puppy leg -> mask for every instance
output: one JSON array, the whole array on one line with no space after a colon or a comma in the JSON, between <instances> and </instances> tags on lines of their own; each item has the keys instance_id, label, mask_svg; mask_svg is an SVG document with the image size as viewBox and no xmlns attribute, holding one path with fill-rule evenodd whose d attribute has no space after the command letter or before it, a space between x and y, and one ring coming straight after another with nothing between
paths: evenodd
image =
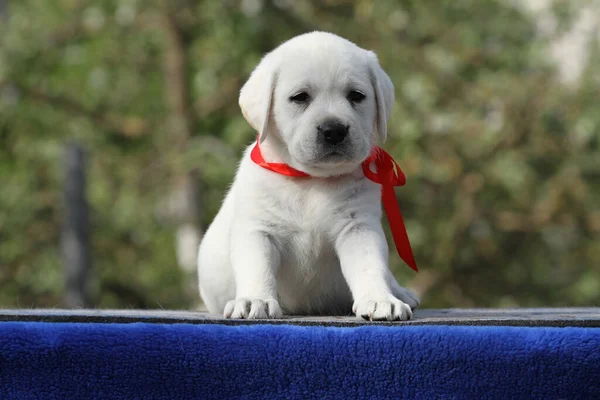
<instances>
[{"instance_id":1,"label":"puppy leg","mask_svg":"<svg viewBox=\"0 0 600 400\"><path fill-rule=\"evenodd\" d=\"M354 299L353 312L359 317L370 320L409 320L412 316L411 307L396 297L393 292L388 278L391 274L387 266L388 258L388 250L385 236L380 224L371 223L367 221L354 223L341 232L336 242L336 249L340 261L343 274L350 288Z\"/></svg>"},{"instance_id":2,"label":"puppy leg","mask_svg":"<svg viewBox=\"0 0 600 400\"><path fill-rule=\"evenodd\" d=\"M276 274L280 261L280 255L271 237L262 231L250 231L234 226L232 236L232 251L231 258L236 286L236 298L227 303L224 310L224 317L229 318L237 318L256 319L279 318L283 315L277 299Z\"/></svg>"}]
</instances>

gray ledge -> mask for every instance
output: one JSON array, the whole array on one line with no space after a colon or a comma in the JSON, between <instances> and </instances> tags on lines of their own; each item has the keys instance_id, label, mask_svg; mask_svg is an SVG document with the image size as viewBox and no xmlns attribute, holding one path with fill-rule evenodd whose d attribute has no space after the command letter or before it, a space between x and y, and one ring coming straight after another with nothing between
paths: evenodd
<instances>
[{"instance_id":1,"label":"gray ledge","mask_svg":"<svg viewBox=\"0 0 600 400\"><path fill-rule=\"evenodd\" d=\"M491 326L561 327L600 327L600 308L511 308L509 309L429 309L415 310L413 320L398 322L373 322L361 320L352 316L340 317L318 317L292 316L276 320L230 320L217 315L199 312L168 310L117 310L83 309L70 310L56 309L24 309L20 310L0 309L0 322L16 321L29 322L46 322L111 323L167 323L242 325L258 324L316 326L331 326L352 327L368 325L389 326L434 325Z\"/></svg>"}]
</instances>

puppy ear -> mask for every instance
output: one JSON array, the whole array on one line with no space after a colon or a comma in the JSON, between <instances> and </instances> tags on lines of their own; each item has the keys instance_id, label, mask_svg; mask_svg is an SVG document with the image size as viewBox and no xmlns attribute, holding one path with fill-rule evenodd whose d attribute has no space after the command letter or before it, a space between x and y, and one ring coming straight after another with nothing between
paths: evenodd
<instances>
[{"instance_id":1,"label":"puppy ear","mask_svg":"<svg viewBox=\"0 0 600 400\"><path fill-rule=\"evenodd\" d=\"M390 78L380 65L377 57L375 53L369 51L369 68L371 77L371 81L373 86L376 98L376 106L377 112L376 121L378 134L381 141L383 144L385 142L387 135L387 122L390 116L395 99L394 86Z\"/></svg>"},{"instance_id":2,"label":"puppy ear","mask_svg":"<svg viewBox=\"0 0 600 400\"><path fill-rule=\"evenodd\" d=\"M240 91L239 102L243 115L248 122L260 135L260 144L265 140L269 132L273 99L277 79L277 75L271 55L267 55L261 61L251 74L249 78Z\"/></svg>"}]
</instances>

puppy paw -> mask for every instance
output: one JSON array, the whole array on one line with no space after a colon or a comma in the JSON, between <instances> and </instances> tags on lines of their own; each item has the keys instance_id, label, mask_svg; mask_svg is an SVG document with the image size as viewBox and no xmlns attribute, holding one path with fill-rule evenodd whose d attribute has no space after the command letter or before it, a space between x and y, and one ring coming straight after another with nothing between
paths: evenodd
<instances>
[{"instance_id":1,"label":"puppy paw","mask_svg":"<svg viewBox=\"0 0 600 400\"><path fill-rule=\"evenodd\" d=\"M411 306L392 296L389 296L383 300L366 297L355 302L353 306L353 311L357 317L372 321L383 321L408 320L412 318Z\"/></svg>"},{"instance_id":2,"label":"puppy paw","mask_svg":"<svg viewBox=\"0 0 600 400\"><path fill-rule=\"evenodd\" d=\"M239 298L241 299L232 300L227 303L224 310L224 317L232 319L272 319L281 318L283 313L276 299L244 298Z\"/></svg>"},{"instance_id":3,"label":"puppy paw","mask_svg":"<svg viewBox=\"0 0 600 400\"><path fill-rule=\"evenodd\" d=\"M392 290L394 296L403 302L409 305L412 310L416 309L420 305L420 301L416 294L414 294L411 290L398 286Z\"/></svg>"}]
</instances>

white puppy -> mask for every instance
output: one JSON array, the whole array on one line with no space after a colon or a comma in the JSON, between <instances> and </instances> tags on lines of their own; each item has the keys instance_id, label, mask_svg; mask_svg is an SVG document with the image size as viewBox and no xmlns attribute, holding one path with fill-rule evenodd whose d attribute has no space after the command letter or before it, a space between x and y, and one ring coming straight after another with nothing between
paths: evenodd
<instances>
[{"instance_id":1,"label":"white puppy","mask_svg":"<svg viewBox=\"0 0 600 400\"><path fill-rule=\"evenodd\" d=\"M260 148L265 161L286 164L311 176L307 178L285 176L261 167L250 159L251 145L244 154L232 186L200 246L198 264L200 294L210 313L223 313L228 318L279 318L284 314L348 315L353 311L357 316L373 320L407 320L420 302L413 293L399 286L388 268L388 248L382 227L381 186L366 179L360 165L368 156L376 140L385 141L386 126L394 100L394 86L379 64L376 55L334 34L314 31L291 39L264 57L241 90L239 103L246 119L260 134Z\"/></svg>"}]
</instances>

